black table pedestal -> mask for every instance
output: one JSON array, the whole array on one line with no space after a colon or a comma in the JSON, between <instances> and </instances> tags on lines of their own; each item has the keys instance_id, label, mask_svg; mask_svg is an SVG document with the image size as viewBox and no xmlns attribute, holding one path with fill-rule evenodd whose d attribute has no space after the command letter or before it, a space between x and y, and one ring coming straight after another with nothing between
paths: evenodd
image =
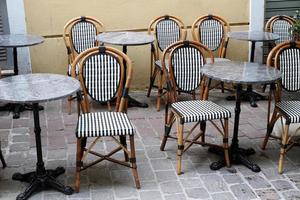
<instances>
[{"instance_id":1,"label":"black table pedestal","mask_svg":"<svg viewBox=\"0 0 300 200\"><path fill-rule=\"evenodd\" d=\"M140 102L129 95L128 98L128 106L131 107L135 107L148 108L148 104ZM123 53L127 54L127 46L125 45L123 45ZM126 74L127 69L126 64L127 63L124 63L125 71L125 79L127 75ZM125 85L125 80L124 82L124 87Z\"/></svg>"},{"instance_id":2,"label":"black table pedestal","mask_svg":"<svg viewBox=\"0 0 300 200\"><path fill-rule=\"evenodd\" d=\"M235 114L234 129L231 147L230 146L230 151L229 156L230 154L230 160L231 164L241 164L252 170L254 172L259 172L261 168L257 165L248 160L247 156L254 154L256 152L252 149L245 149L239 148L238 139L238 135L239 119L241 110L240 106L241 102L241 97L242 85L238 84L236 90L236 99ZM225 166L225 161L222 157L220 161L214 162L209 167L213 170L217 170ZM221 149L213 148L208 149L212 152L219 154L224 155L224 150L220 148Z\"/></svg>"},{"instance_id":3,"label":"black table pedestal","mask_svg":"<svg viewBox=\"0 0 300 200\"><path fill-rule=\"evenodd\" d=\"M46 170L44 165L42 153L41 138L41 134L40 136L41 130L39 120L39 107L38 103L34 103L33 106L34 124L34 128L36 143L37 158L36 171L24 174L17 173L13 175L12 179L24 182L27 182L31 184L25 189L25 191L17 196L17 200L24 200L29 198L34 192L38 191L52 188L57 190L67 195L71 195L73 193L73 189L69 186L65 186L57 181L55 178L61 174L62 174L66 171L63 167L59 167L54 170Z\"/></svg>"}]
</instances>

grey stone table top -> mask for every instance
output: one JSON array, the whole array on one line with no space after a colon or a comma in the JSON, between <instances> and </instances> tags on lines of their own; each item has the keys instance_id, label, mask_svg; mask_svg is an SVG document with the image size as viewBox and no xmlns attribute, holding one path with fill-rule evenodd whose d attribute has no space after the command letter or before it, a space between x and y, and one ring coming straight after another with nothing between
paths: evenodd
<instances>
[{"instance_id":1,"label":"grey stone table top","mask_svg":"<svg viewBox=\"0 0 300 200\"><path fill-rule=\"evenodd\" d=\"M44 38L40 36L35 35L19 34L9 34L5 35L0 35L0 47L7 47L11 48L16 47L23 47L36 45L41 43L44 42Z\"/></svg>"},{"instance_id":2,"label":"grey stone table top","mask_svg":"<svg viewBox=\"0 0 300 200\"><path fill-rule=\"evenodd\" d=\"M149 44L154 42L154 37L145 33L137 32L106 32L98 35L97 35L96 39L101 42L102 42L115 45L129 46L133 46Z\"/></svg>"},{"instance_id":3,"label":"grey stone table top","mask_svg":"<svg viewBox=\"0 0 300 200\"><path fill-rule=\"evenodd\" d=\"M265 65L256 63L247 62L227 61L222 62L216 62L213 64L205 64L201 70L202 74L212 79L221 81L229 83L240 84L265 84L272 83L281 78L281 74L280 71L272 67L269 67Z\"/></svg>"},{"instance_id":4,"label":"grey stone table top","mask_svg":"<svg viewBox=\"0 0 300 200\"><path fill-rule=\"evenodd\" d=\"M239 31L235 32L229 32L228 35L229 38L233 38L239 40L253 41L257 42L270 41L274 41L279 39L279 35L272 33L260 31Z\"/></svg>"},{"instance_id":5,"label":"grey stone table top","mask_svg":"<svg viewBox=\"0 0 300 200\"><path fill-rule=\"evenodd\" d=\"M28 74L13 76L1 79L0 80L0 102L21 103L35 103L53 100L65 97L79 90L80 89L80 85L79 81L73 78L64 75L52 74L41 74L38 73L34 74Z\"/></svg>"}]
</instances>

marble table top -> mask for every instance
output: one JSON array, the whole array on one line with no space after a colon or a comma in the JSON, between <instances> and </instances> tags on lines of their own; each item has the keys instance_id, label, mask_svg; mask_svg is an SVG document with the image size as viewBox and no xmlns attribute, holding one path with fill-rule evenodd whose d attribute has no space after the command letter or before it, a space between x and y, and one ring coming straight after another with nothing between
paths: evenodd
<instances>
[{"instance_id":1,"label":"marble table top","mask_svg":"<svg viewBox=\"0 0 300 200\"><path fill-rule=\"evenodd\" d=\"M0 47L11 47L9 48L18 47L23 47L36 45L44 42L44 38L40 36L35 35L19 34L8 34L6 35L0 35Z\"/></svg>"},{"instance_id":2,"label":"marble table top","mask_svg":"<svg viewBox=\"0 0 300 200\"><path fill-rule=\"evenodd\" d=\"M281 75L280 71L272 67L269 67L265 65L256 63L247 62L227 61L222 62L216 62L213 64L205 64L201 70L202 74L212 79L221 81L229 83L240 84L266 84L275 82L277 80L281 79Z\"/></svg>"},{"instance_id":3,"label":"marble table top","mask_svg":"<svg viewBox=\"0 0 300 200\"><path fill-rule=\"evenodd\" d=\"M229 32L228 35L229 38L233 38L239 40L253 41L257 42L270 41L274 41L279 39L279 35L273 33L260 31L239 31L235 32Z\"/></svg>"},{"instance_id":4,"label":"marble table top","mask_svg":"<svg viewBox=\"0 0 300 200\"><path fill-rule=\"evenodd\" d=\"M154 37L145 33L137 32L104 32L106 33L102 33L96 36L96 38L98 41L106 43L115 45L128 46L133 46L149 44L154 42Z\"/></svg>"},{"instance_id":5,"label":"marble table top","mask_svg":"<svg viewBox=\"0 0 300 200\"><path fill-rule=\"evenodd\" d=\"M27 74L8 77L0 79L0 102L21 103L35 103L53 100L65 97L79 90L80 89L80 85L79 81L73 78L64 75L52 74L41 74L38 73L34 74Z\"/></svg>"}]
</instances>

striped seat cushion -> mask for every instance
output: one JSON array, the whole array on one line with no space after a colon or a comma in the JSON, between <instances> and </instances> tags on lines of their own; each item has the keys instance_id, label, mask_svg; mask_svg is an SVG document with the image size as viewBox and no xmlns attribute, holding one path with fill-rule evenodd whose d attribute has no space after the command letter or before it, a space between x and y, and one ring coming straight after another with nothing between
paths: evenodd
<instances>
[{"instance_id":1,"label":"striped seat cushion","mask_svg":"<svg viewBox=\"0 0 300 200\"><path fill-rule=\"evenodd\" d=\"M88 137L111 136L132 135L135 133L135 129L129 119L125 113L117 112L96 112L94 113L90 113L82 114L79 118L77 126L77 130L76 135L79 138L84 137Z\"/></svg>"},{"instance_id":2,"label":"striped seat cushion","mask_svg":"<svg viewBox=\"0 0 300 200\"><path fill-rule=\"evenodd\" d=\"M200 121L229 118L231 117L231 114L229 110L214 103L210 101L194 100L192 101L184 101L173 103L170 107L180 116L184 123Z\"/></svg>"},{"instance_id":3,"label":"striped seat cushion","mask_svg":"<svg viewBox=\"0 0 300 200\"><path fill-rule=\"evenodd\" d=\"M300 121L300 101L282 101L278 103L277 102L276 106L287 119L290 123L299 123Z\"/></svg>"}]
</instances>

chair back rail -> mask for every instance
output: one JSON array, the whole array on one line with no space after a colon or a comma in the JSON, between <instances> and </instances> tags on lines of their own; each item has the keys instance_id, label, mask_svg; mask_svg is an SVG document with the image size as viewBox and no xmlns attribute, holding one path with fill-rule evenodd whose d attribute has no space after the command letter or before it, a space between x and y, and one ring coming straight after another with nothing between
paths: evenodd
<instances>
[{"instance_id":1,"label":"chair back rail","mask_svg":"<svg viewBox=\"0 0 300 200\"><path fill-rule=\"evenodd\" d=\"M214 15L209 14L209 15L202 16L196 19L192 25L192 35L194 40L199 42L205 45L211 50L214 52L216 51L217 52L217 56L223 58L226 56L226 51L228 40L228 38L227 34L230 30L230 27L228 22L220 16Z\"/></svg>"},{"instance_id":2,"label":"chair back rail","mask_svg":"<svg viewBox=\"0 0 300 200\"><path fill-rule=\"evenodd\" d=\"M127 107L125 104L128 93L131 80L132 72L132 67L131 60L122 52L118 50L111 47L101 46L98 47L94 47L87 50L78 55L72 64L72 74L76 74L76 64L79 63L79 73L78 78L81 84L82 89L85 102L84 106L84 112L90 112L89 104L90 105L88 96L95 101L102 103L110 103L116 97L116 105L115 110L121 112L126 112ZM127 76L125 79L125 73Z\"/></svg>"},{"instance_id":3,"label":"chair back rail","mask_svg":"<svg viewBox=\"0 0 300 200\"><path fill-rule=\"evenodd\" d=\"M68 62L69 64L73 62L76 57L77 56L82 52L88 49L93 47L98 46L98 42L96 40L96 35L97 35L104 31L103 23L93 17L87 16L81 16L72 19L65 25L63 35L64 41L67 49L68 57Z\"/></svg>"},{"instance_id":4,"label":"chair back rail","mask_svg":"<svg viewBox=\"0 0 300 200\"><path fill-rule=\"evenodd\" d=\"M214 57L212 52L209 48L202 44L198 42L194 41L180 41L173 44L164 50L163 54L162 61L166 59L169 53L168 63L168 68L166 67L166 63L162 62L163 69L165 77L167 81L169 93L174 97L170 98L176 101L177 97L177 92L175 91L180 91L193 93L200 86L201 82L201 74L200 70L202 66L206 63L206 59L207 55L214 63ZM170 53L167 52L171 51Z\"/></svg>"},{"instance_id":5,"label":"chair back rail","mask_svg":"<svg viewBox=\"0 0 300 200\"><path fill-rule=\"evenodd\" d=\"M290 29L295 22L295 21L296 20L291 17L286 15L278 15L271 17L267 22L265 26L265 31L277 34L280 36L279 40L275 41L275 44L278 44L286 41L290 41L292 38L291 34L290 33Z\"/></svg>"}]
</instances>

